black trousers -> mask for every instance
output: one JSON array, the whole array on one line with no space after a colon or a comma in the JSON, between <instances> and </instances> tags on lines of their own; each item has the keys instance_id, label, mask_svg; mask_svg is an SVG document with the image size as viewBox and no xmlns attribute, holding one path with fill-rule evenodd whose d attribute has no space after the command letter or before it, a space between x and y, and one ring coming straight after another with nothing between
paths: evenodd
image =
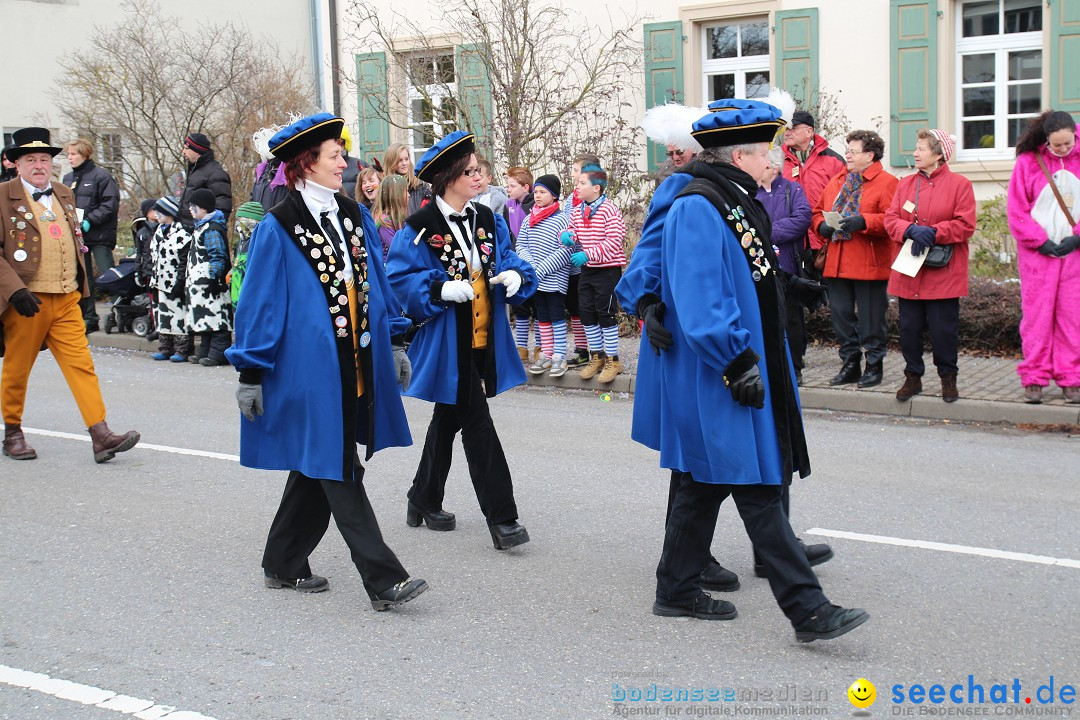
<instances>
[{"instance_id":1,"label":"black trousers","mask_svg":"<svg viewBox=\"0 0 1080 720\"><path fill-rule=\"evenodd\" d=\"M761 557L774 595L781 609L793 624L801 622L827 601L784 512L782 498L782 486L706 484L695 481L690 473L677 473L678 481L666 527L664 546L657 570L657 601L680 602L692 599L701 593L698 577L710 557L710 548L720 506L729 495L733 498L755 551Z\"/></svg>"},{"instance_id":2,"label":"black trousers","mask_svg":"<svg viewBox=\"0 0 1080 720\"><path fill-rule=\"evenodd\" d=\"M225 359L225 351L231 345L232 339L231 331L227 330L199 333L198 336L200 340L197 352L198 358L209 358L219 362Z\"/></svg>"},{"instance_id":3,"label":"black trousers","mask_svg":"<svg viewBox=\"0 0 1080 720\"><path fill-rule=\"evenodd\" d=\"M305 578L312 575L308 560L327 530L332 515L348 547L370 599L409 577L392 550L385 544L372 507L362 484L364 469L357 456L354 460L354 477L348 482L313 479L297 471L290 472L280 505L269 532L262 563L264 569L281 577L292 578Z\"/></svg>"},{"instance_id":4,"label":"black trousers","mask_svg":"<svg viewBox=\"0 0 1080 720\"><path fill-rule=\"evenodd\" d=\"M584 325L598 325L602 327L614 327L616 323L615 316L618 310L618 302L613 292L621 277L621 267L604 267L596 268L584 267L581 272L578 291L580 316Z\"/></svg>"},{"instance_id":5,"label":"black trousers","mask_svg":"<svg viewBox=\"0 0 1080 720\"><path fill-rule=\"evenodd\" d=\"M887 327L886 314L888 306L887 280L853 280L838 278L826 278L832 324L840 349L840 357L844 362L858 355L864 347L868 364L882 362L886 354Z\"/></svg>"},{"instance_id":6,"label":"black trousers","mask_svg":"<svg viewBox=\"0 0 1080 720\"><path fill-rule=\"evenodd\" d=\"M579 298L580 273L569 274L568 283L568 289L565 297L566 303L566 312L571 317L580 317Z\"/></svg>"},{"instance_id":7,"label":"black trousers","mask_svg":"<svg viewBox=\"0 0 1080 720\"><path fill-rule=\"evenodd\" d=\"M84 321L95 322L100 320L95 306L96 292L96 278L106 270L115 266L114 257L112 249L101 245L94 245L87 248L88 252L84 255L89 293L88 297L80 301L83 312Z\"/></svg>"},{"instance_id":8,"label":"black trousers","mask_svg":"<svg viewBox=\"0 0 1080 720\"><path fill-rule=\"evenodd\" d=\"M489 524L507 523L518 519L510 471L498 436L492 420L481 382L480 370L485 360L486 350L473 350L473 362L459 370L459 383L468 383L467 390L459 391L457 405L436 403L418 468L408 495L411 502L420 509L431 511L442 509L446 481L452 462L453 446L456 435L460 431L470 475L481 510ZM463 377L471 372L471 378Z\"/></svg>"},{"instance_id":9,"label":"black trousers","mask_svg":"<svg viewBox=\"0 0 1080 720\"><path fill-rule=\"evenodd\" d=\"M805 310L802 304L790 299L785 303L786 317L786 329L789 347L792 360L795 369L800 370L804 368L804 358L807 345L805 329Z\"/></svg>"},{"instance_id":10,"label":"black trousers","mask_svg":"<svg viewBox=\"0 0 1080 720\"><path fill-rule=\"evenodd\" d=\"M935 300L912 300L899 298L899 337L907 371L920 376L925 372L923 357L923 333L928 328L933 355L933 361L940 377L957 373L958 347L959 298Z\"/></svg>"}]
</instances>

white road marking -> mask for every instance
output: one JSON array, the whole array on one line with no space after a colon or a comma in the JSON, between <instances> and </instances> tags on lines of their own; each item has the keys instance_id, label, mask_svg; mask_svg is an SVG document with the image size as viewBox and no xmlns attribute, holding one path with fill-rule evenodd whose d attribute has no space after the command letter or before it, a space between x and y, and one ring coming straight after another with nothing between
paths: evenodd
<instances>
[{"instance_id":1,"label":"white road marking","mask_svg":"<svg viewBox=\"0 0 1080 720\"><path fill-rule=\"evenodd\" d=\"M140 442L134 449L142 449L181 455L209 458L234 462L239 462L239 456L229 454L152 444ZM90 442L91 438L87 435L31 428L23 428L24 433L29 434L75 440L83 442Z\"/></svg>"},{"instance_id":2,"label":"white road marking","mask_svg":"<svg viewBox=\"0 0 1080 720\"><path fill-rule=\"evenodd\" d=\"M812 528L806 533L830 537L897 546L909 547L1023 562L1074 568L1080 569L1080 560L1037 555L970 546L924 541L817 528Z\"/></svg>"},{"instance_id":3,"label":"white road marking","mask_svg":"<svg viewBox=\"0 0 1080 720\"><path fill-rule=\"evenodd\" d=\"M50 677L44 674L22 670L0 664L0 683L19 688L23 688L54 696L58 698L114 711L133 716L139 720L215 720L214 718L195 712L178 710L174 707L157 704L152 701L139 699L107 690Z\"/></svg>"}]
</instances>

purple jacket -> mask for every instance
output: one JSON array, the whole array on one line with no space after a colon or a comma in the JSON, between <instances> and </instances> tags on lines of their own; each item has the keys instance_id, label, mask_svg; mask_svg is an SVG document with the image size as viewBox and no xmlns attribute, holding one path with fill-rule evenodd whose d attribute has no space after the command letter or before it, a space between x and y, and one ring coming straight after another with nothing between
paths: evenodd
<instances>
[{"instance_id":1,"label":"purple jacket","mask_svg":"<svg viewBox=\"0 0 1080 720\"><path fill-rule=\"evenodd\" d=\"M797 270L795 256L796 248L804 252L804 239L811 223L812 211L804 192L799 184L779 175L774 179L769 192L760 187L756 197L764 206L772 221L772 242L779 250L779 259L781 267L787 272L795 274Z\"/></svg>"}]
</instances>

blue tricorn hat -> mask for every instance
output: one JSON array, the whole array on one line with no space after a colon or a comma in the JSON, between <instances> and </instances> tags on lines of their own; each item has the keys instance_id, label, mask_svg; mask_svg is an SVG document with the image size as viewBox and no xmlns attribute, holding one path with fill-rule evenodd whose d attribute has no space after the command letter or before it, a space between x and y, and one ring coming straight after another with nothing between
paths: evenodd
<instances>
[{"instance_id":1,"label":"blue tricorn hat","mask_svg":"<svg viewBox=\"0 0 1080 720\"><path fill-rule=\"evenodd\" d=\"M781 117L781 111L772 105L760 101L740 100L720 100L709 105L713 111L693 124L692 136L704 147L719 147L763 142L772 143L780 131L785 127L786 123Z\"/></svg>"},{"instance_id":2,"label":"blue tricorn hat","mask_svg":"<svg viewBox=\"0 0 1080 720\"><path fill-rule=\"evenodd\" d=\"M449 167L452 163L461 158L470 155L475 152L475 136L468 131L458 130L447 135L425 152L415 166L414 171L417 178L428 183L439 172Z\"/></svg>"},{"instance_id":3,"label":"blue tricorn hat","mask_svg":"<svg viewBox=\"0 0 1080 720\"><path fill-rule=\"evenodd\" d=\"M303 118L285 127L273 135L269 142L269 150L274 157L283 160L289 160L306 149L317 146L326 140L340 138L344 120L329 113L322 112Z\"/></svg>"}]
</instances>

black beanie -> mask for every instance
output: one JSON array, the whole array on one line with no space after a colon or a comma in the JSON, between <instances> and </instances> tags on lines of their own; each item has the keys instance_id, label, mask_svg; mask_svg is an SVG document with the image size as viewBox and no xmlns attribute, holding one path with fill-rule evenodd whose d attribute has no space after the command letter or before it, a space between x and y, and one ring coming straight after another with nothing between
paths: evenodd
<instances>
[{"instance_id":1,"label":"black beanie","mask_svg":"<svg viewBox=\"0 0 1080 720\"><path fill-rule=\"evenodd\" d=\"M190 193L187 199L188 204L202 208L212 213L216 208L215 196L209 189L203 188L198 188Z\"/></svg>"},{"instance_id":2,"label":"black beanie","mask_svg":"<svg viewBox=\"0 0 1080 720\"><path fill-rule=\"evenodd\" d=\"M155 198L149 198L142 201L140 205L140 216L145 218L149 212L153 209L157 201Z\"/></svg>"},{"instance_id":3,"label":"black beanie","mask_svg":"<svg viewBox=\"0 0 1080 720\"><path fill-rule=\"evenodd\" d=\"M187 148L193 150L199 154L204 154L210 150L210 140L205 134L198 132L188 134L183 144Z\"/></svg>"},{"instance_id":4,"label":"black beanie","mask_svg":"<svg viewBox=\"0 0 1080 720\"><path fill-rule=\"evenodd\" d=\"M552 174L546 174L536 179L533 184L533 189L537 186L542 186L550 192L558 200L561 195L561 183L558 177Z\"/></svg>"}]
</instances>

